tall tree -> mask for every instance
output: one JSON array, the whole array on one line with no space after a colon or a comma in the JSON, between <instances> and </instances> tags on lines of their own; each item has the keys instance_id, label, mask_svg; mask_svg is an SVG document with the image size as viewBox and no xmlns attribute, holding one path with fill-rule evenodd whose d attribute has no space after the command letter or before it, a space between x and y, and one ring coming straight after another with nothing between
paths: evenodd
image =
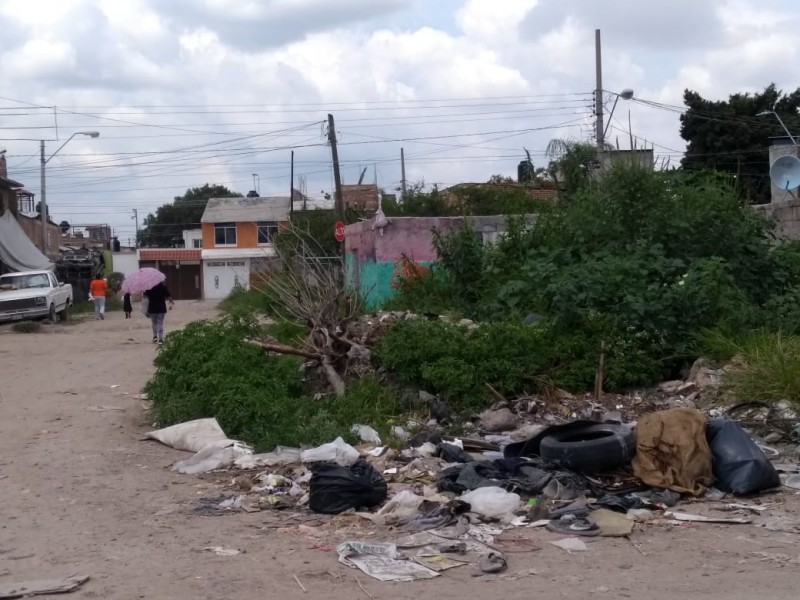
<instances>
[{"instance_id":1,"label":"tall tree","mask_svg":"<svg viewBox=\"0 0 800 600\"><path fill-rule=\"evenodd\" d=\"M785 132L774 115L757 116L760 112L775 110L794 135L800 135L800 118L797 113L800 102L800 88L787 95L770 83L761 93L738 93L730 95L727 101L706 100L695 91L685 90L683 99L687 109L681 117L681 135L688 143L682 166L688 169L698 169L709 168L735 175L740 193L752 203L766 203L770 201L769 162L769 138L773 136L786 136Z\"/></svg>"},{"instance_id":2,"label":"tall tree","mask_svg":"<svg viewBox=\"0 0 800 600\"><path fill-rule=\"evenodd\" d=\"M189 188L183 196L176 196L172 203L163 205L144 219L143 227L139 233L139 242L141 246L160 247L171 247L176 239L181 238L183 230L199 228L202 215L210 198L242 197L241 193L230 191L226 186L205 184L201 187Z\"/></svg>"}]
</instances>

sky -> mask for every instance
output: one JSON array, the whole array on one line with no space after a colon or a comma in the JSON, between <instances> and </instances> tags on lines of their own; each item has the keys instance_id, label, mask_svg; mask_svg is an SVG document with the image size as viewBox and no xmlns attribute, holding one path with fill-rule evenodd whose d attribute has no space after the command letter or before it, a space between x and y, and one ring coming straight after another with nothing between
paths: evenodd
<instances>
[{"instance_id":1,"label":"sky","mask_svg":"<svg viewBox=\"0 0 800 600\"><path fill-rule=\"evenodd\" d=\"M333 176L326 136L327 114L334 116L344 183L356 183L365 168L364 180L391 192L401 184L400 149L405 149L407 182L446 186L461 182L485 181L495 173L514 177L527 148L536 167L547 166L546 147L551 138L593 140L595 71L594 31L601 28L604 102L607 112L622 89L634 89L634 99L618 101L606 140L629 148L632 133L638 146L653 147L660 164L677 164L685 145L679 134L683 90L689 88L710 99L723 99L735 92L758 92L771 82L788 92L800 81L800 48L795 33L800 25L800 4L794 0L680 0L659 3L636 0L170 0L3 0L0 4L0 50L4 75L0 89L0 150L7 149L9 176L40 196L39 146L45 139L48 206L53 219L73 224L108 223L124 244L135 235L134 209L142 217L192 187L214 182L244 194L256 186L261 195L289 195L291 151L295 158L295 184L315 199L333 191ZM79 133L99 131L96 140Z\"/></svg>"}]
</instances>

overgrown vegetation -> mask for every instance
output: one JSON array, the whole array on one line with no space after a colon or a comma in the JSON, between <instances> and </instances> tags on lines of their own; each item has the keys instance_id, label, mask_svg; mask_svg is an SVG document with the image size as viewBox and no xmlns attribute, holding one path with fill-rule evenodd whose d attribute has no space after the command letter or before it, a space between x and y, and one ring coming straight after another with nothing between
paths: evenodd
<instances>
[{"instance_id":1,"label":"overgrown vegetation","mask_svg":"<svg viewBox=\"0 0 800 600\"><path fill-rule=\"evenodd\" d=\"M271 449L278 445L311 445L327 442L340 435L352 442L356 442L350 430L353 424L370 424L388 439L390 418L407 408L399 403L393 392L370 377L364 377L352 385L342 397L326 397L316 401L298 369L303 361L299 357L266 355L259 349L244 342L245 338L259 338L268 334L253 319L237 315L216 322L204 321L191 323L182 330L169 334L155 361L156 373L145 389L153 404L153 416L161 426L204 417L216 417L228 435L251 443L259 450ZM296 339L301 330L281 324L269 332L288 343Z\"/></svg>"},{"instance_id":2,"label":"overgrown vegetation","mask_svg":"<svg viewBox=\"0 0 800 600\"><path fill-rule=\"evenodd\" d=\"M607 346L607 389L612 390L656 382L660 377L673 377L697 355L695 337L702 329L723 326L736 333L760 327L796 331L800 323L800 311L796 302L800 280L800 252L797 245L772 246L772 225L741 201L732 182L724 176L676 171L656 172L632 166L612 168L600 181L592 177L576 178L562 202L540 213L536 227L529 227L520 219L511 219L508 235L493 248L485 248L469 228L446 237L434 236L440 263L414 284L400 289L391 306L422 312L452 311L487 323L514 323L503 335L511 340L526 314L543 314L549 344L539 345L526 338L534 371L570 388L590 386L589 370L596 368L601 345ZM406 376L421 377L421 366L437 360L434 351L416 350L417 367L399 359L392 362ZM452 348L470 349L474 334L461 330ZM483 349L464 362L472 365L505 349ZM559 374L551 357L559 357L574 367ZM431 330L418 339L434 340L440 333L435 324L423 325ZM453 393L464 393L464 382L452 386ZM474 377L488 377L478 369ZM610 358L616 351L620 361Z\"/></svg>"}]
</instances>

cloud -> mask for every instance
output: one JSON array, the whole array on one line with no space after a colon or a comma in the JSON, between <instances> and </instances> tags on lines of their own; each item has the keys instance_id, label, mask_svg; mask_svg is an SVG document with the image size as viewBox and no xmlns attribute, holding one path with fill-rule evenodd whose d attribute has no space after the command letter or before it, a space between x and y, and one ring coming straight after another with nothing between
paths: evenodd
<instances>
[{"instance_id":1,"label":"cloud","mask_svg":"<svg viewBox=\"0 0 800 600\"><path fill-rule=\"evenodd\" d=\"M667 2L643 2L639 0L612 0L605 2L587 2L583 0L540 0L539 4L528 12L520 26L523 37L536 39L561 26L567 21L571 21L581 28L591 30L602 29L605 44L626 48L644 48L650 50L668 50L672 52L683 52L693 49L713 46L722 36L722 28L716 13L715 3L695 0L671 0Z\"/></svg>"},{"instance_id":2,"label":"cloud","mask_svg":"<svg viewBox=\"0 0 800 600\"><path fill-rule=\"evenodd\" d=\"M304 38L311 33L342 28L350 29L361 23L392 14L410 6L410 0L339 0L332 2L325 0L171 0L167 3L157 0L148 0L152 9L160 11L176 31L186 31L198 28L210 29L219 35L221 41L229 46L250 52L279 47Z\"/></svg>"}]
</instances>

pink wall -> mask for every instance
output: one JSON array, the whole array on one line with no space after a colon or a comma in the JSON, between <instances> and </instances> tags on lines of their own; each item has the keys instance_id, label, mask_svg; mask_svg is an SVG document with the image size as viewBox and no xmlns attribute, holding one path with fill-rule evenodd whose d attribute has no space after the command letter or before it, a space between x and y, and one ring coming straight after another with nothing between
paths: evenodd
<instances>
[{"instance_id":1,"label":"pink wall","mask_svg":"<svg viewBox=\"0 0 800 600\"><path fill-rule=\"evenodd\" d=\"M379 262L395 262L404 254L414 261L432 262L436 260L436 254L432 242L433 238L432 231L435 228L441 231L453 231L463 227L463 217L410 217L400 218L392 217L382 236L372 229L372 220L346 226L346 252L357 252L360 260L370 259Z\"/></svg>"}]
</instances>

